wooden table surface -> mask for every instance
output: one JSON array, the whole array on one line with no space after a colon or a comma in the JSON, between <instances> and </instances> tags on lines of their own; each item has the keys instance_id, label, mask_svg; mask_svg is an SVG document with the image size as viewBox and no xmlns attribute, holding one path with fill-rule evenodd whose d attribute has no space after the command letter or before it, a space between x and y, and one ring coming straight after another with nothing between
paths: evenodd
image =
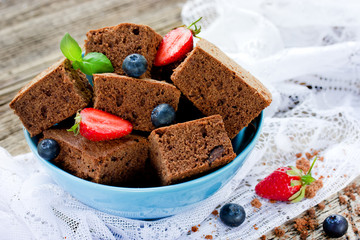
<instances>
[{"instance_id":1,"label":"wooden table surface","mask_svg":"<svg viewBox=\"0 0 360 240\"><path fill-rule=\"evenodd\" d=\"M115 25L121 22L131 22L145 24L150 26L163 35L172 28L182 24L180 15L182 6L186 0L108 0L104 1L86 0L58 0L54 1L48 0L0 0L0 137L0 146L5 148L13 155L25 153L30 151L25 141L22 130L22 126L20 122L10 109L8 105L19 89L23 86L37 74L49 66L62 56L59 46L59 42L64 34L68 32L81 44L85 38L85 34L88 30L102 27ZM317 210L318 218L320 222L331 213L345 214L351 214L354 224L360 226L360 219L355 212L360 200L350 201L344 205L339 205L338 194L326 200L327 206L323 211ZM288 238L299 239L299 235L293 226L292 220L282 226ZM309 239L325 239L321 225L314 231L310 232ZM347 236L340 239L360 239L350 226ZM271 231L265 236L269 239L276 238ZM360 184L360 178L354 181Z\"/></svg>"}]
</instances>

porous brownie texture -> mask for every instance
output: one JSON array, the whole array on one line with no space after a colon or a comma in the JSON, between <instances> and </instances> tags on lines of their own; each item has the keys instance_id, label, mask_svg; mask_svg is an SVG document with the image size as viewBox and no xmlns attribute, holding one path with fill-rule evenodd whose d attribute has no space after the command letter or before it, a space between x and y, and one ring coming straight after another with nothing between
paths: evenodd
<instances>
[{"instance_id":1,"label":"porous brownie texture","mask_svg":"<svg viewBox=\"0 0 360 240\"><path fill-rule=\"evenodd\" d=\"M150 73L153 61L156 55L157 49L163 37L157 33L151 28L148 26L129 23L122 23L116 26L107 27L87 32L87 40L85 40L85 45L86 53L93 52L100 52L107 56L111 62L114 68L114 72L123 75L125 74L122 68L123 60L129 55L135 53L143 55L146 59L148 63L148 67L146 72L140 77L150 77Z\"/></svg>"},{"instance_id":2,"label":"porous brownie texture","mask_svg":"<svg viewBox=\"0 0 360 240\"><path fill-rule=\"evenodd\" d=\"M65 59L61 59L56 63L46 70L38 75L30 82L22 88L10 103L9 105L19 117L25 127L32 137L36 135L65 119L73 115L79 110L87 106L92 101L92 88L88 82L85 75L79 71L73 69L69 60Z\"/></svg>"},{"instance_id":3,"label":"porous brownie texture","mask_svg":"<svg viewBox=\"0 0 360 240\"><path fill-rule=\"evenodd\" d=\"M209 117L156 129L149 134L150 150L150 158L154 167L158 172L162 184L167 185L179 182L209 171L225 164L233 160L236 156L234 152L229 138L225 130L223 121L221 115L215 115Z\"/></svg>"},{"instance_id":4,"label":"porous brownie texture","mask_svg":"<svg viewBox=\"0 0 360 240\"><path fill-rule=\"evenodd\" d=\"M170 104L176 111L178 106L180 95L180 91L174 86L166 82L149 79L140 79L109 73L105 74L94 74L94 108L102 110L111 113L129 121L132 123L135 130L148 131L155 129L151 120L151 112L157 105L165 103Z\"/></svg>"},{"instance_id":5,"label":"porous brownie texture","mask_svg":"<svg viewBox=\"0 0 360 240\"><path fill-rule=\"evenodd\" d=\"M60 146L60 153L53 161L57 166L70 173L76 176L93 182L110 185L120 186L135 181L137 176L142 175L145 167L145 163L148 158L148 142L146 138L134 135L128 135L122 138L108 141L93 142L79 135L75 136L72 132L69 132L65 129L49 129L44 132L44 139L53 139L57 141Z\"/></svg>"},{"instance_id":6,"label":"porous brownie texture","mask_svg":"<svg viewBox=\"0 0 360 240\"><path fill-rule=\"evenodd\" d=\"M271 103L271 94L268 89L261 84L256 78L237 64L213 44L203 39L201 39L193 50L187 57L173 72L171 79L177 88L202 112L207 116L216 114L220 114L223 118L229 137L232 138L236 136L242 128L246 127L259 113Z\"/></svg>"}]
</instances>

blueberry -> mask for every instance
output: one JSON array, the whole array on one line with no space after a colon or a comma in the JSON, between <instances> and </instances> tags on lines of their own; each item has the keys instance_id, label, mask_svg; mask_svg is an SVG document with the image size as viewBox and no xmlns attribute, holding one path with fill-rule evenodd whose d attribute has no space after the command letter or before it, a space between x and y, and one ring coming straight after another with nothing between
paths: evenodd
<instances>
[{"instance_id":1,"label":"blueberry","mask_svg":"<svg viewBox=\"0 0 360 240\"><path fill-rule=\"evenodd\" d=\"M58 144L55 140L51 139L43 139L43 140L39 142L37 147L38 153L42 158L48 161L53 159L57 157L60 151L60 148Z\"/></svg>"},{"instance_id":2,"label":"blueberry","mask_svg":"<svg viewBox=\"0 0 360 240\"><path fill-rule=\"evenodd\" d=\"M234 227L240 226L245 220L246 214L243 207L237 204L231 203L227 203L229 204L225 204L220 210L220 218L223 223L229 226Z\"/></svg>"},{"instance_id":3,"label":"blueberry","mask_svg":"<svg viewBox=\"0 0 360 240\"><path fill-rule=\"evenodd\" d=\"M338 238L342 236L346 233L348 228L348 224L347 220L343 216L334 214L335 215L331 215L326 218L323 223L323 229L328 237L334 238Z\"/></svg>"},{"instance_id":4,"label":"blueberry","mask_svg":"<svg viewBox=\"0 0 360 240\"><path fill-rule=\"evenodd\" d=\"M147 68L147 61L144 56L143 56L140 54L130 54L132 55L128 55L124 60L122 66L122 68L124 71L128 76L137 78L139 77L146 72Z\"/></svg>"},{"instance_id":5,"label":"blueberry","mask_svg":"<svg viewBox=\"0 0 360 240\"><path fill-rule=\"evenodd\" d=\"M160 104L154 108L151 114L151 120L153 124L155 127L159 127L169 125L174 122L175 118L175 111L173 107L171 105L167 104Z\"/></svg>"}]
</instances>

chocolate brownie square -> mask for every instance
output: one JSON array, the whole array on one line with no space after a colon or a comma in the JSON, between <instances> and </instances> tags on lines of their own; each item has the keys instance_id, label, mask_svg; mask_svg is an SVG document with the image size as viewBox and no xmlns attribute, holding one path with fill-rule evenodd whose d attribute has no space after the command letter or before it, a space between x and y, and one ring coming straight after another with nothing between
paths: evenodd
<instances>
[{"instance_id":1,"label":"chocolate brownie square","mask_svg":"<svg viewBox=\"0 0 360 240\"><path fill-rule=\"evenodd\" d=\"M214 45L203 39L201 39L187 57L174 71L171 78L174 84L201 112L207 116L215 114L220 114L223 118L227 132L230 138L234 138L242 128L246 127L265 108L271 103L271 94L267 88L262 85L255 77L241 67Z\"/></svg>"},{"instance_id":2,"label":"chocolate brownie square","mask_svg":"<svg viewBox=\"0 0 360 240\"><path fill-rule=\"evenodd\" d=\"M116 26L106 27L95 30L90 30L87 34L87 40L85 40L85 45L86 53L93 52L99 52L105 54L111 62L114 68L114 72L119 74L124 75L122 67L123 62L126 57L131 54L136 53L143 55L146 59L148 63L148 68L143 77L150 77L150 73L153 61L156 55L158 47L163 37L157 33L151 28L149 26L130 23L122 23Z\"/></svg>"},{"instance_id":3,"label":"chocolate brownie square","mask_svg":"<svg viewBox=\"0 0 360 240\"><path fill-rule=\"evenodd\" d=\"M87 106L92 101L92 89L85 75L79 71L73 69L69 60L65 59L61 59L56 63L46 70L38 75L30 82L22 88L10 103L9 105L19 117L25 127L32 136L36 135L65 119L73 115L79 110Z\"/></svg>"},{"instance_id":4,"label":"chocolate brownie square","mask_svg":"<svg viewBox=\"0 0 360 240\"><path fill-rule=\"evenodd\" d=\"M72 132L69 132L65 129L51 129L44 131L44 139L54 139L60 146L60 154L53 160L54 164L66 171L80 178L99 183L109 185L125 185L137 180L136 178L144 173L146 160L148 159L148 142L146 138L134 135L128 135L122 138L108 141L104 141L94 142L87 139L80 135L75 136Z\"/></svg>"},{"instance_id":5,"label":"chocolate brownie square","mask_svg":"<svg viewBox=\"0 0 360 240\"><path fill-rule=\"evenodd\" d=\"M148 79L140 79L109 73L105 74L94 74L94 108L96 108L111 113L129 121L132 123L135 130L145 131L149 132L155 128L152 123L151 118L151 112L157 105L165 103L170 104L176 111L179 102L180 92L176 87L171 84L165 82Z\"/></svg>"},{"instance_id":6,"label":"chocolate brownie square","mask_svg":"<svg viewBox=\"0 0 360 240\"><path fill-rule=\"evenodd\" d=\"M236 155L233 151L231 142L225 130L223 121L221 115L213 115L213 116L160 128L153 130L149 136L150 148L150 159L155 169L157 170L163 185L167 185L179 182L206 172L226 164L234 159Z\"/></svg>"}]
</instances>

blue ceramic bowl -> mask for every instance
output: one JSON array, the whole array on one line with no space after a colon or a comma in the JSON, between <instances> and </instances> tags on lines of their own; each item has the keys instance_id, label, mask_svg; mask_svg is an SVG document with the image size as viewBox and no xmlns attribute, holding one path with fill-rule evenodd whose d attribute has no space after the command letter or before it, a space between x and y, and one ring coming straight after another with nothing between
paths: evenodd
<instances>
[{"instance_id":1,"label":"blue ceramic bowl","mask_svg":"<svg viewBox=\"0 0 360 240\"><path fill-rule=\"evenodd\" d=\"M233 141L233 146L237 156L233 161L217 170L206 175L186 182L168 186L145 188L134 188L116 187L99 184L84 180L68 173L59 168L50 162L43 159L37 154L37 145L38 139L35 137L31 138L28 132L24 128L25 138L32 151L45 168L50 176L69 193L83 203L104 212L124 217L138 219L157 219L173 215L184 211L193 207L198 204L203 200L211 196L227 183L241 168L249 152L253 149L258 138L261 130L263 118L262 112L251 124L240 132Z\"/></svg>"}]
</instances>

